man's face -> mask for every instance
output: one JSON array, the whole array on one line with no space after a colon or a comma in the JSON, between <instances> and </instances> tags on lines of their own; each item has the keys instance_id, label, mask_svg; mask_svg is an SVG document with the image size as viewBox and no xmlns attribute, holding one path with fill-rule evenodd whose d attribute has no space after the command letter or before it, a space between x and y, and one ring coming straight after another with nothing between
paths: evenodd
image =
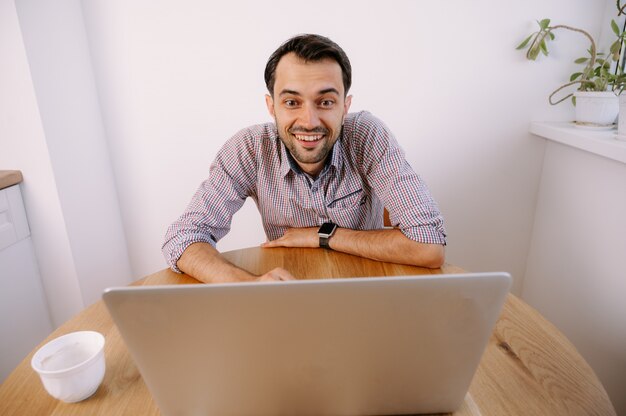
<instances>
[{"instance_id":1,"label":"man's face","mask_svg":"<svg viewBox=\"0 0 626 416\"><path fill-rule=\"evenodd\" d=\"M345 98L341 67L333 59L327 59L316 62L304 62L292 52L281 58L276 69L273 96L267 95L266 102L269 111L275 120L279 136L302 170L313 175L319 174L332 147L340 135L344 117L348 112L352 96Z\"/></svg>"}]
</instances>

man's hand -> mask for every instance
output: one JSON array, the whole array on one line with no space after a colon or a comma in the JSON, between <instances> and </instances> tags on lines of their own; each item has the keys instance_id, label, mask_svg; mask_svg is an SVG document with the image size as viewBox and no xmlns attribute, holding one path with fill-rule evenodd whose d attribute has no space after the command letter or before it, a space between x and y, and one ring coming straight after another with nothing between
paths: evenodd
<instances>
[{"instance_id":1,"label":"man's hand","mask_svg":"<svg viewBox=\"0 0 626 416\"><path fill-rule=\"evenodd\" d=\"M295 280L295 278L286 270L282 268L276 268L260 276L257 276L230 263L213 247L209 243L197 242L187 247L177 264L181 271L197 279L206 283L226 283L239 281L244 282L256 281L263 282Z\"/></svg>"},{"instance_id":2,"label":"man's hand","mask_svg":"<svg viewBox=\"0 0 626 416\"><path fill-rule=\"evenodd\" d=\"M309 228L289 228L282 237L275 240L269 241L260 245L264 248L279 247L306 247L315 248L319 247L318 227L311 227Z\"/></svg>"},{"instance_id":3,"label":"man's hand","mask_svg":"<svg viewBox=\"0 0 626 416\"><path fill-rule=\"evenodd\" d=\"M256 280L260 282L268 282L281 281L296 280L288 271L282 268L278 267L271 270L263 275L259 276Z\"/></svg>"}]
</instances>

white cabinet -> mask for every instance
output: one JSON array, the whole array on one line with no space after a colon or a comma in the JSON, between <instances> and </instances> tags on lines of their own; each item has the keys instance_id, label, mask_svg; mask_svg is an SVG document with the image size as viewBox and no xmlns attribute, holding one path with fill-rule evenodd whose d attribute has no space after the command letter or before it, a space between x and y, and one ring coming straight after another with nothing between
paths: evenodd
<instances>
[{"instance_id":1,"label":"white cabinet","mask_svg":"<svg viewBox=\"0 0 626 416\"><path fill-rule=\"evenodd\" d=\"M51 332L53 328L31 239L19 185L16 185L0 190L0 384L22 359Z\"/></svg>"},{"instance_id":2,"label":"white cabinet","mask_svg":"<svg viewBox=\"0 0 626 416\"><path fill-rule=\"evenodd\" d=\"M618 415L626 415L626 304L624 297L626 290L626 143L615 140L615 131L597 132L577 129L562 123L534 123L531 131L547 139L541 182L538 193L534 227L521 298L536 308L568 337L595 371L610 397Z\"/></svg>"}]
</instances>

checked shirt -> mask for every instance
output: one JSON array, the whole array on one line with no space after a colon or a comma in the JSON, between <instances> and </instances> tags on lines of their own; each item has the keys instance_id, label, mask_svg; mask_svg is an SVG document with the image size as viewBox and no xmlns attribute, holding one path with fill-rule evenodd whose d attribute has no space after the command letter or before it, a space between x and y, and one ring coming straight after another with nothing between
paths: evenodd
<instances>
[{"instance_id":1,"label":"checked shirt","mask_svg":"<svg viewBox=\"0 0 626 416\"><path fill-rule=\"evenodd\" d=\"M162 249L169 266L177 272L176 263L186 248L194 242L206 242L214 245L229 232L233 215L240 209L248 196L254 200L260 213L267 238L271 240L281 237L288 228L313 227L326 222L334 222L340 227L360 230L379 229L383 227L383 209L387 208L393 226L399 228L408 238L422 243L445 244L445 233L442 216L426 185L407 162L404 153L387 127L369 112L359 112L346 115L341 135L334 145L327 164L316 179L301 171L279 138L274 122L244 128L224 144L210 168L209 176L200 186L183 214L168 228Z\"/></svg>"}]
</instances>

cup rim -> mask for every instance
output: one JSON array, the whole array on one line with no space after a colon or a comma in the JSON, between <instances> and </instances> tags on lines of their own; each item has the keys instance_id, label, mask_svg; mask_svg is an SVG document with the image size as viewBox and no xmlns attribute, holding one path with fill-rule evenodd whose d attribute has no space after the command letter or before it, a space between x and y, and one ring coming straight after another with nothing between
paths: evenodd
<instances>
[{"instance_id":1,"label":"cup rim","mask_svg":"<svg viewBox=\"0 0 626 416\"><path fill-rule=\"evenodd\" d=\"M97 359L103 352L105 341L104 335L96 331L86 330L88 331L79 331L71 332L53 339L42 346L36 351L31 360L31 367L39 374L48 376L65 375L81 367L84 367ZM63 339L80 336L86 334L93 336L97 339L98 347L88 358L70 367L58 370L44 370L39 364L44 350L56 344L61 343Z\"/></svg>"}]
</instances>

